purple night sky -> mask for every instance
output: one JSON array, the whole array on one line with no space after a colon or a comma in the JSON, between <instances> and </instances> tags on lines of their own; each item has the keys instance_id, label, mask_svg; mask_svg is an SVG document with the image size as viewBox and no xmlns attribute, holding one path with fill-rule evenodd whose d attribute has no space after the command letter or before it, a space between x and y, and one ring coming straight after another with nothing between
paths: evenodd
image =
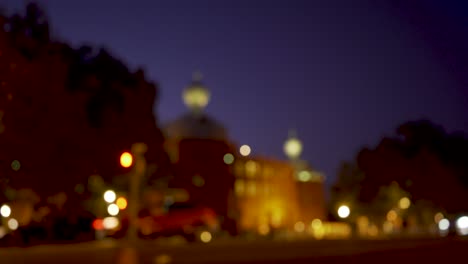
<instances>
[{"instance_id":1,"label":"purple night sky","mask_svg":"<svg viewBox=\"0 0 468 264\"><path fill-rule=\"evenodd\" d=\"M189 83L193 70L200 69L205 77L205 83L212 92L212 100L206 111L225 124L236 142L250 144L255 154L283 157L282 146L290 128L295 128L304 145L304 158L328 176L328 185L333 180L340 161L353 159L357 151L365 145L374 146L383 135L391 135L399 124L410 119L427 118L445 126L449 131L460 130L468 131L468 15L468 4L455 1L420 0L410 1L309 1L192 0L182 1L134 0L42 0L52 24L54 35L75 45L89 43L109 47L112 52L132 67L143 66L149 78L160 84L160 99L156 110L160 123L173 119L186 111L181 99L181 91ZM25 0L0 0L0 5L11 11L24 6Z\"/></svg>"}]
</instances>

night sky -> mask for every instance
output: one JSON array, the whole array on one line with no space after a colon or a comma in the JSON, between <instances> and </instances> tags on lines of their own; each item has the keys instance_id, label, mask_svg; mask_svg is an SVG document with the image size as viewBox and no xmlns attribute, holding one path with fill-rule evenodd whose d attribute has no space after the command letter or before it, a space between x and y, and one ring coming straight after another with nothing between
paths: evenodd
<instances>
[{"instance_id":1,"label":"night sky","mask_svg":"<svg viewBox=\"0 0 468 264\"><path fill-rule=\"evenodd\" d=\"M181 99L181 91L190 82L193 71L199 69L204 75L206 84L212 92L212 100L206 111L225 124L235 142L250 144L255 154L283 157L282 148L290 128L295 128L304 145L303 158L311 162L313 166L327 174L329 184L334 179L339 161L353 159L357 151L364 146L375 146L383 135L391 135L400 123L411 119L428 118L450 130L468 130L468 5L462 1L421 0L417 1L313 1L189 0L185 1L131 0L43 0L55 35L75 46L86 43L109 47L112 53L134 68L143 66L149 78L160 84L160 99L155 110L161 123L172 120L186 111ZM1 5L12 11L24 6L23 0L0 0Z\"/></svg>"}]
</instances>

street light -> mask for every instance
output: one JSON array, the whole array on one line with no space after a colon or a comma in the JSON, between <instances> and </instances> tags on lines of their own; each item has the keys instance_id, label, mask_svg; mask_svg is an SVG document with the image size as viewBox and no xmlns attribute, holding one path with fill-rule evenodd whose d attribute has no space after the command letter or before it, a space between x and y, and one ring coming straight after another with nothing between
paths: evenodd
<instances>
[{"instance_id":1,"label":"street light","mask_svg":"<svg viewBox=\"0 0 468 264\"><path fill-rule=\"evenodd\" d=\"M408 209L410 207L411 203L410 199L408 197L404 197L399 200L399 207L402 209Z\"/></svg>"},{"instance_id":2,"label":"street light","mask_svg":"<svg viewBox=\"0 0 468 264\"><path fill-rule=\"evenodd\" d=\"M115 204L110 204L109 206L108 204L107 210L109 214L109 215L114 216L118 215L120 210L118 206Z\"/></svg>"},{"instance_id":3,"label":"street light","mask_svg":"<svg viewBox=\"0 0 468 264\"><path fill-rule=\"evenodd\" d=\"M346 218L350 215L350 208L348 206L344 205L343 205L339 207L337 212L339 217L343 219Z\"/></svg>"},{"instance_id":4,"label":"street light","mask_svg":"<svg viewBox=\"0 0 468 264\"><path fill-rule=\"evenodd\" d=\"M240 154L243 156L247 156L251 153L251 149L250 146L246 145L242 145L240 148Z\"/></svg>"},{"instance_id":5,"label":"street light","mask_svg":"<svg viewBox=\"0 0 468 264\"><path fill-rule=\"evenodd\" d=\"M104 200L108 203L113 203L116 199L116 194L115 192L111 190L107 190L104 194L103 196Z\"/></svg>"},{"instance_id":6,"label":"street light","mask_svg":"<svg viewBox=\"0 0 468 264\"><path fill-rule=\"evenodd\" d=\"M0 215L6 218L10 216L11 214L11 210L10 206L9 206L5 204L6 205L2 205L0 209Z\"/></svg>"}]
</instances>

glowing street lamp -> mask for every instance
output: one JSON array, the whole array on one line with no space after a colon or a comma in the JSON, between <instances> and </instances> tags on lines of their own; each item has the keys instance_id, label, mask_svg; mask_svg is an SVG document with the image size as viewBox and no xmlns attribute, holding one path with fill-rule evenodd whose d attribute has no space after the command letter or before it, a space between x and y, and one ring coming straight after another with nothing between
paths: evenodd
<instances>
[{"instance_id":1,"label":"glowing street lamp","mask_svg":"<svg viewBox=\"0 0 468 264\"><path fill-rule=\"evenodd\" d=\"M347 218L350 214L350 208L348 206L344 205L343 205L339 207L337 212L339 217L343 219Z\"/></svg>"},{"instance_id":2,"label":"glowing street lamp","mask_svg":"<svg viewBox=\"0 0 468 264\"><path fill-rule=\"evenodd\" d=\"M250 146L246 145L242 145L240 148L240 150L239 150L241 155L243 156L247 156L251 153L251 149Z\"/></svg>"},{"instance_id":3,"label":"glowing street lamp","mask_svg":"<svg viewBox=\"0 0 468 264\"><path fill-rule=\"evenodd\" d=\"M103 196L104 200L108 203L113 203L116 199L116 194L115 192L111 190L107 190L104 194Z\"/></svg>"}]
</instances>

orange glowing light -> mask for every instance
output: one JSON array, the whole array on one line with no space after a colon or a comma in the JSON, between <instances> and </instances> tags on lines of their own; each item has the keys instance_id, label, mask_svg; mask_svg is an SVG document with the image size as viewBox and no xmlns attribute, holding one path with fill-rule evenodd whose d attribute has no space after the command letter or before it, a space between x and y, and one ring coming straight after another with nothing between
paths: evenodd
<instances>
[{"instance_id":1,"label":"orange glowing light","mask_svg":"<svg viewBox=\"0 0 468 264\"><path fill-rule=\"evenodd\" d=\"M120 210L123 210L127 208L127 200L123 197L119 197L116 201L116 203Z\"/></svg>"},{"instance_id":2,"label":"orange glowing light","mask_svg":"<svg viewBox=\"0 0 468 264\"><path fill-rule=\"evenodd\" d=\"M133 162L133 157L129 152L125 152L121 155L120 159L120 163L122 167L127 168L131 166Z\"/></svg>"},{"instance_id":3,"label":"orange glowing light","mask_svg":"<svg viewBox=\"0 0 468 264\"><path fill-rule=\"evenodd\" d=\"M95 230L103 230L104 228L103 224L103 220L101 219L97 219L93 221L92 225Z\"/></svg>"}]
</instances>

